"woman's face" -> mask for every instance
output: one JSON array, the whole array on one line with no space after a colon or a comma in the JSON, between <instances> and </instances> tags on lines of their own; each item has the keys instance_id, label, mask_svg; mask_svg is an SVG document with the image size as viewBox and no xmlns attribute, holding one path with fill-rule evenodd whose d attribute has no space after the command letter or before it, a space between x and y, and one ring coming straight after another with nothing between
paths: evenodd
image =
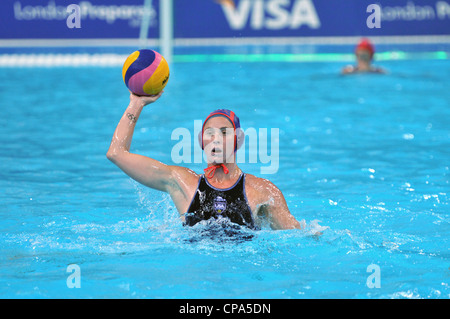
<instances>
[{"instance_id":1,"label":"woman's face","mask_svg":"<svg viewBox=\"0 0 450 319\"><path fill-rule=\"evenodd\" d=\"M208 163L219 164L234 161L235 134L233 124L226 118L222 116L216 116L209 119L204 125L203 140L204 149Z\"/></svg>"},{"instance_id":2,"label":"woman's face","mask_svg":"<svg viewBox=\"0 0 450 319\"><path fill-rule=\"evenodd\" d=\"M371 62L372 58L372 54L369 50L363 49L358 49L356 52L356 56L358 61L362 61L367 63Z\"/></svg>"}]
</instances>

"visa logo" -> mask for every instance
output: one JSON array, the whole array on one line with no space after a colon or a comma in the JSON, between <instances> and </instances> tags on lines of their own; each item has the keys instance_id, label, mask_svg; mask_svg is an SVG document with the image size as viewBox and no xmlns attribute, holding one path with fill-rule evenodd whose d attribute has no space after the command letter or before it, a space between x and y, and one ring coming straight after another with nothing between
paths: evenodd
<instances>
[{"instance_id":1,"label":"visa logo","mask_svg":"<svg viewBox=\"0 0 450 319\"><path fill-rule=\"evenodd\" d=\"M304 25L312 29L318 29L321 25L312 0L241 0L234 5L221 5L222 9L229 24L232 29L239 30L244 29L248 23L250 28L255 30L266 29L276 30L285 28L296 29Z\"/></svg>"}]
</instances>

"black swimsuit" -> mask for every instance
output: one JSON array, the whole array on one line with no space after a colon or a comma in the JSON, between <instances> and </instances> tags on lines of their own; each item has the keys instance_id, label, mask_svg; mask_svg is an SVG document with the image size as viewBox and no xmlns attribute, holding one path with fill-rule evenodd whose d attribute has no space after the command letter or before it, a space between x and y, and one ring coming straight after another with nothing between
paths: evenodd
<instances>
[{"instance_id":1,"label":"black swimsuit","mask_svg":"<svg viewBox=\"0 0 450 319\"><path fill-rule=\"evenodd\" d=\"M256 228L250 207L249 207L245 193L245 174L241 174L238 180L232 187L224 189L216 188L209 184L204 175L200 176L198 187L194 197L185 216L185 225L192 226L203 220L226 218L233 223L246 226L252 229Z\"/></svg>"}]
</instances>

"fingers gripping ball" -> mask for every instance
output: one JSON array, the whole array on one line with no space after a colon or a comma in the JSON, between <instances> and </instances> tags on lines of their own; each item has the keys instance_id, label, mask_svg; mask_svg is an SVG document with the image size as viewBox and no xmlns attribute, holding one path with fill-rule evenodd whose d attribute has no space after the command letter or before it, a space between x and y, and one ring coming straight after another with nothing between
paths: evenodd
<instances>
[{"instance_id":1,"label":"fingers gripping ball","mask_svg":"<svg viewBox=\"0 0 450 319\"><path fill-rule=\"evenodd\" d=\"M162 55L155 51L145 49L136 51L129 55L124 64L122 70L122 76L126 85L130 91L138 95L143 95L145 96L159 94L167 84L169 77L169 67L167 62Z\"/></svg>"}]
</instances>

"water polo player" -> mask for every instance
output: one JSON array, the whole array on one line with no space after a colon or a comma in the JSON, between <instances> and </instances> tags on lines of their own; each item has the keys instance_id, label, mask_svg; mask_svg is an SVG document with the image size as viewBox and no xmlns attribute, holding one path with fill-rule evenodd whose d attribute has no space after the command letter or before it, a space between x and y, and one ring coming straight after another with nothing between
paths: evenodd
<instances>
[{"instance_id":1,"label":"water polo player","mask_svg":"<svg viewBox=\"0 0 450 319\"><path fill-rule=\"evenodd\" d=\"M272 229L286 229L301 228L300 224L289 211L283 194L274 184L267 180L243 173L237 165L235 160L236 152L244 138L238 117L230 110L218 110L211 113L203 124L202 133L199 137L199 141L206 155L208 165L204 174L200 175L185 167L168 165L151 158L129 152L136 123L144 107L154 102L161 96L161 92L153 96L140 96L130 93L130 103L119 122L115 131L106 157L115 164L134 180L148 187L169 193L185 225L192 226L203 220L228 219L234 223L254 229L259 228L262 220L268 220Z\"/></svg>"},{"instance_id":2,"label":"water polo player","mask_svg":"<svg viewBox=\"0 0 450 319\"><path fill-rule=\"evenodd\" d=\"M372 63L375 53L375 49L372 43L367 39L362 39L355 48L355 54L357 65L355 66L351 65L347 66L342 70L342 74L347 74L368 73L387 73L383 68L373 66Z\"/></svg>"}]
</instances>

